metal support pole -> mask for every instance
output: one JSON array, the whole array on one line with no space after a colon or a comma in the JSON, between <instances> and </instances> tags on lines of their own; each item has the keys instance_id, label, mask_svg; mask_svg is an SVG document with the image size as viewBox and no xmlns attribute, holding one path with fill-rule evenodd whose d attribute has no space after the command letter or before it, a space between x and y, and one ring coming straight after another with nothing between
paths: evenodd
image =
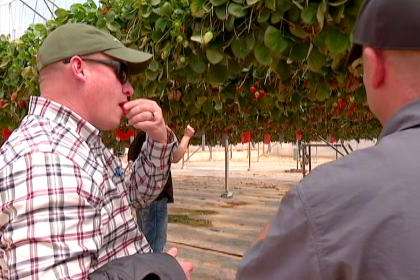
<instances>
[{"instance_id":1,"label":"metal support pole","mask_svg":"<svg viewBox=\"0 0 420 280\"><path fill-rule=\"evenodd\" d=\"M61 8L55 4L55 3L50 0L46 0L49 2L50 2L56 9Z\"/></svg>"},{"instance_id":2,"label":"metal support pole","mask_svg":"<svg viewBox=\"0 0 420 280\"><path fill-rule=\"evenodd\" d=\"M296 163L297 165L296 170L299 170L300 153L301 151L301 144L300 140L298 140L297 145L297 155L296 159L297 159Z\"/></svg>"},{"instance_id":3,"label":"metal support pole","mask_svg":"<svg viewBox=\"0 0 420 280\"><path fill-rule=\"evenodd\" d=\"M206 150L205 149L205 135L203 132L202 137L202 142L201 147L202 145L202 151Z\"/></svg>"},{"instance_id":4,"label":"metal support pole","mask_svg":"<svg viewBox=\"0 0 420 280\"><path fill-rule=\"evenodd\" d=\"M260 146L258 141L257 146L257 162L259 162L260 152Z\"/></svg>"},{"instance_id":5,"label":"metal support pole","mask_svg":"<svg viewBox=\"0 0 420 280\"><path fill-rule=\"evenodd\" d=\"M251 142L248 142L248 163L249 163L248 167L248 171L252 170L251 169Z\"/></svg>"},{"instance_id":6,"label":"metal support pole","mask_svg":"<svg viewBox=\"0 0 420 280\"><path fill-rule=\"evenodd\" d=\"M211 161L213 159L212 156L212 147L210 144L209 149L209 155L210 153L209 157L209 161Z\"/></svg>"},{"instance_id":7,"label":"metal support pole","mask_svg":"<svg viewBox=\"0 0 420 280\"><path fill-rule=\"evenodd\" d=\"M225 188L224 192L221 195L222 198L231 198L233 197L233 193L228 190L228 180L229 162L229 148L228 137L226 136L224 136L225 157Z\"/></svg>"},{"instance_id":8,"label":"metal support pole","mask_svg":"<svg viewBox=\"0 0 420 280\"><path fill-rule=\"evenodd\" d=\"M306 176L306 146L305 142L302 146L302 172L303 176Z\"/></svg>"},{"instance_id":9,"label":"metal support pole","mask_svg":"<svg viewBox=\"0 0 420 280\"><path fill-rule=\"evenodd\" d=\"M347 155L351 153L347 150L347 149L345 145L343 140L340 141L341 145L341 146Z\"/></svg>"},{"instance_id":10,"label":"metal support pole","mask_svg":"<svg viewBox=\"0 0 420 280\"><path fill-rule=\"evenodd\" d=\"M308 147L309 149L309 156L308 154L309 158L309 173L312 169L312 157L311 150L311 146L310 143Z\"/></svg>"},{"instance_id":11,"label":"metal support pole","mask_svg":"<svg viewBox=\"0 0 420 280\"><path fill-rule=\"evenodd\" d=\"M46 22L48 21L47 18L46 18L42 15L39 13L24 1L23 0L19 0L19 1L31 10L40 17Z\"/></svg>"},{"instance_id":12,"label":"metal support pole","mask_svg":"<svg viewBox=\"0 0 420 280\"><path fill-rule=\"evenodd\" d=\"M230 159L234 158L233 157L233 146L234 145L230 144Z\"/></svg>"},{"instance_id":13,"label":"metal support pole","mask_svg":"<svg viewBox=\"0 0 420 280\"><path fill-rule=\"evenodd\" d=\"M54 17L55 19L55 14L54 13L49 6L46 0L43 0L49 11L53 19Z\"/></svg>"}]
</instances>

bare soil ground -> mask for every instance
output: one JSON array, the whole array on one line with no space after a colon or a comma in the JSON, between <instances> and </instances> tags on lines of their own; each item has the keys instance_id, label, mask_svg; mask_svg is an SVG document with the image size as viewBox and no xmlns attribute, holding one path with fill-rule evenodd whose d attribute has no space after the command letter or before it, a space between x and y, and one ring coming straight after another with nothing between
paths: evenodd
<instances>
[{"instance_id":1,"label":"bare soil ground","mask_svg":"<svg viewBox=\"0 0 420 280\"><path fill-rule=\"evenodd\" d=\"M245 152L234 152L229 164L228 189L233 193L233 197L229 199L220 197L225 189L224 152L214 152L210 161L208 152L197 151L191 158L189 162L181 163L172 166L172 172L174 183L175 203L169 205L168 247L177 246L181 251L181 257L192 261L195 265L194 279L221 279L225 280L234 279L236 270L242 257L251 246L264 225L268 223L277 211L280 202L285 193L303 177L301 173L285 172L296 167L296 162L291 158L269 156L265 155L258 158L254 153L252 157L251 168L248 172L248 160ZM319 159L315 165L332 160L333 159Z\"/></svg>"}]
</instances>

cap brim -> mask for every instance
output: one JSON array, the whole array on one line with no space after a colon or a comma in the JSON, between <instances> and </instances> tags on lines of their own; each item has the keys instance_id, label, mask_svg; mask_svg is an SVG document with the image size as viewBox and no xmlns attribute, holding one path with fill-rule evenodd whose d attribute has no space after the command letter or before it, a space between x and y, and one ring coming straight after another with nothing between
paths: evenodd
<instances>
[{"instance_id":1,"label":"cap brim","mask_svg":"<svg viewBox=\"0 0 420 280\"><path fill-rule=\"evenodd\" d=\"M147 67L150 61L153 56L152 54L125 47L121 48L117 48L104 51L104 53L110 56L126 63L128 67L128 72L131 74L136 74L144 71Z\"/></svg>"},{"instance_id":2,"label":"cap brim","mask_svg":"<svg viewBox=\"0 0 420 280\"><path fill-rule=\"evenodd\" d=\"M346 63L347 65L351 65L355 60L361 57L363 52L363 48L362 45L357 44L353 44L353 45L347 58L347 62Z\"/></svg>"}]
</instances>

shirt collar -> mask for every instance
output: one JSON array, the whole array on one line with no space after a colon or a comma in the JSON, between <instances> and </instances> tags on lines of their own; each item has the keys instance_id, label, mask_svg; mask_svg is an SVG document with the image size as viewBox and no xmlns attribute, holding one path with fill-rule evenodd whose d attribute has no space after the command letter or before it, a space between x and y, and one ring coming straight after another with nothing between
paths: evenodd
<instances>
[{"instance_id":1,"label":"shirt collar","mask_svg":"<svg viewBox=\"0 0 420 280\"><path fill-rule=\"evenodd\" d=\"M73 111L65 106L44 97L38 96L31 96L28 112L28 115L34 115L43 117L51 120L64 126L70 130L76 132L85 142L93 144L97 144L97 141L100 140L101 134L100 130L95 127Z\"/></svg>"},{"instance_id":2,"label":"shirt collar","mask_svg":"<svg viewBox=\"0 0 420 280\"><path fill-rule=\"evenodd\" d=\"M380 139L395 132L400 131L414 127L420 125L420 100L413 102L408 105L404 107L399 111L397 113L388 123L383 129L380 136Z\"/></svg>"}]
</instances>

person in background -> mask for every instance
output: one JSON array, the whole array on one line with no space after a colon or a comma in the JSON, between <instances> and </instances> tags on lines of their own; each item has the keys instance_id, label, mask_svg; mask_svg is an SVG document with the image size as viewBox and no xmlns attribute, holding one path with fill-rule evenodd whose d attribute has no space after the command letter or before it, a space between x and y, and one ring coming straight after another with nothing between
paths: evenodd
<instances>
[{"instance_id":1,"label":"person in background","mask_svg":"<svg viewBox=\"0 0 420 280\"><path fill-rule=\"evenodd\" d=\"M362 55L363 77L369 108L382 124L383 129L376 146L354 152L348 156L315 169L283 198L277 215L255 245L244 257L237 273L237 279L244 280L250 279L302 280L418 280L420 273L420 245L419 241L420 231L420 91L420 29L420 0L366 0L357 19L353 38L355 43L349 62L355 67L360 62L351 60Z\"/></svg>"},{"instance_id":2,"label":"person in background","mask_svg":"<svg viewBox=\"0 0 420 280\"><path fill-rule=\"evenodd\" d=\"M161 193L148 207L138 208L136 213L138 225L141 228L154 252L163 252L166 244L167 234L168 213L167 212L167 203L174 203L173 192L173 185L171 175L169 171L169 177ZM179 162L183 157L187 150L190 139L194 136L195 130L189 125L187 125L183 136L178 146L174 151L171 161L173 163ZM145 133L139 133L135 138L130 146L128 153L128 162L134 162L137 158L145 140Z\"/></svg>"},{"instance_id":3,"label":"person in background","mask_svg":"<svg viewBox=\"0 0 420 280\"><path fill-rule=\"evenodd\" d=\"M115 271L115 260L135 268L126 270L127 279L142 279L151 276L171 276L170 279L184 279L191 276L192 265L174 260L174 251L170 254L144 254L152 251L142 232L138 228L132 215L130 205L145 207L159 195L169 174L172 152L176 145L176 137L166 126L161 109L156 102L145 99L129 100L134 91L127 76L143 71L152 57L150 54L127 48L113 36L90 25L70 23L58 27L47 36L39 50L37 60L39 75L40 96L31 97L28 114L0 149L0 279L96 279L98 269L109 276ZM130 125L147 133L144 147L133 166L134 171L126 181L120 161L102 142L101 131L116 129L125 116ZM122 279L115 277L109 277L105 279Z\"/></svg>"}]
</instances>

